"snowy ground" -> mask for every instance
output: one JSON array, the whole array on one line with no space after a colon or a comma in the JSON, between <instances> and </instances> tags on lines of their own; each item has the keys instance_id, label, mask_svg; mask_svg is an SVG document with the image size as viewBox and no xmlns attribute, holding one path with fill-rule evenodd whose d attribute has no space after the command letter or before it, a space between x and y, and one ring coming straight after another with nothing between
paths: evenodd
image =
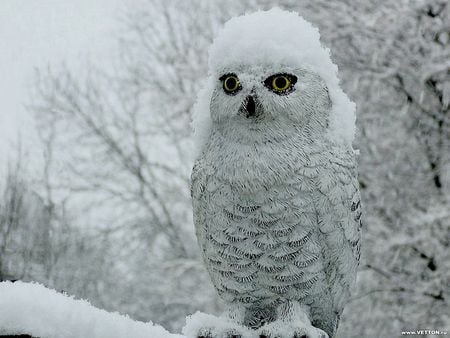
<instances>
[{"instance_id":1,"label":"snowy ground","mask_svg":"<svg viewBox=\"0 0 450 338\"><path fill-rule=\"evenodd\" d=\"M47 288L40 284L19 282L14 283L8 282L0 282L0 335L17 335L26 334L41 338L154 338L185 338L184 336L170 333L158 325L136 321L126 316L116 313L112 313L96 308L84 300L77 300L72 297ZM238 326L231 320L198 312L186 318L186 325L182 331L188 337L196 337L201 330L206 327L213 328L211 332L214 336L222 336L222 332L240 332L241 338L253 338L260 335L255 331Z\"/></svg>"},{"instance_id":2,"label":"snowy ground","mask_svg":"<svg viewBox=\"0 0 450 338\"><path fill-rule=\"evenodd\" d=\"M18 282L14 283L3 281L0 285L0 334L29 334L42 338L79 338L83 337L100 338L183 338L179 335L170 333L160 326L149 323L138 322L117 313L109 313L94 307L84 300L76 300L71 297L46 288L39 284Z\"/></svg>"}]
</instances>

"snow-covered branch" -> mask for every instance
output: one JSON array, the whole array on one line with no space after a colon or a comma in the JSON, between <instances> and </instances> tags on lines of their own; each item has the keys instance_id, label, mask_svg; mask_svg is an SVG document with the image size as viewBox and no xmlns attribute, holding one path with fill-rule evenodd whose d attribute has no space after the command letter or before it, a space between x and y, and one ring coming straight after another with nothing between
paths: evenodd
<instances>
[{"instance_id":1,"label":"snow-covered branch","mask_svg":"<svg viewBox=\"0 0 450 338\"><path fill-rule=\"evenodd\" d=\"M86 301L78 300L45 287L39 284L18 282L14 283L3 281L0 285L0 335L27 334L42 338L79 338L83 337L98 338L125 338L129 337L142 338L184 338L180 335L172 334L163 328L150 322L146 323L136 321L126 316L115 313L111 313L94 307Z\"/></svg>"}]
</instances>

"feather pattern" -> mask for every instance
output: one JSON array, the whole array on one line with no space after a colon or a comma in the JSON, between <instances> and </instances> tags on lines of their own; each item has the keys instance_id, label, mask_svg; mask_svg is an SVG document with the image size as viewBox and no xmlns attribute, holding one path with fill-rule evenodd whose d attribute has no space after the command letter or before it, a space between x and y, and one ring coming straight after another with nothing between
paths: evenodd
<instances>
[{"instance_id":1,"label":"feather pattern","mask_svg":"<svg viewBox=\"0 0 450 338\"><path fill-rule=\"evenodd\" d=\"M243 145L240 149L224 140L219 133L213 133L209 142L194 166L191 186L196 232L206 265L212 280L220 295L228 302L243 304L255 314L248 319L248 325L257 325L256 315L269 305L274 306L288 300L294 300L310 307L313 324L333 334L356 274L360 253L361 206L357 178L355 157L353 149L324 140L315 142L299 138L274 145L268 144L259 148Z\"/></svg>"}]
</instances>

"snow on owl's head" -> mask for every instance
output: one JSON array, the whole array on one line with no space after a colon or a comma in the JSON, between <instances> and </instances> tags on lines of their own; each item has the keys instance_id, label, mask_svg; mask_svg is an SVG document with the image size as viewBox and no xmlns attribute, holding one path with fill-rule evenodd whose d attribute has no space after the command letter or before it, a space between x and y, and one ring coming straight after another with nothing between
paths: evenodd
<instances>
[{"instance_id":1,"label":"snow on owl's head","mask_svg":"<svg viewBox=\"0 0 450 338\"><path fill-rule=\"evenodd\" d=\"M265 138L289 136L289 133L306 132L312 135L322 133L327 134L338 142L351 143L354 137L355 107L340 87L337 75L337 66L332 63L329 50L321 45L319 31L297 14L276 8L269 11L262 11L230 19L214 41L209 53L209 78L206 85L200 93L194 109L193 127L200 150L214 127L231 137L235 137L245 141L257 140L258 136Z\"/></svg>"}]
</instances>

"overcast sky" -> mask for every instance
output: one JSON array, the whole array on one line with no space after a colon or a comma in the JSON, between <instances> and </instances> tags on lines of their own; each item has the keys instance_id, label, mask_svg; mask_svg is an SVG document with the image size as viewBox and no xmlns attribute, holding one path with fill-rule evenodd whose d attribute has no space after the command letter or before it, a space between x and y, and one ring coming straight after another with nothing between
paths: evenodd
<instances>
[{"instance_id":1,"label":"overcast sky","mask_svg":"<svg viewBox=\"0 0 450 338\"><path fill-rule=\"evenodd\" d=\"M32 118L24 106L27 102L29 90L33 77L35 67L57 66L64 62L69 65L83 64L88 58L107 58L114 47L114 32L118 30L117 20L122 14L126 5L138 4L136 0L0 0L0 158L0 170L4 169L4 164L17 136L20 132L26 145L33 133Z\"/></svg>"}]
</instances>

